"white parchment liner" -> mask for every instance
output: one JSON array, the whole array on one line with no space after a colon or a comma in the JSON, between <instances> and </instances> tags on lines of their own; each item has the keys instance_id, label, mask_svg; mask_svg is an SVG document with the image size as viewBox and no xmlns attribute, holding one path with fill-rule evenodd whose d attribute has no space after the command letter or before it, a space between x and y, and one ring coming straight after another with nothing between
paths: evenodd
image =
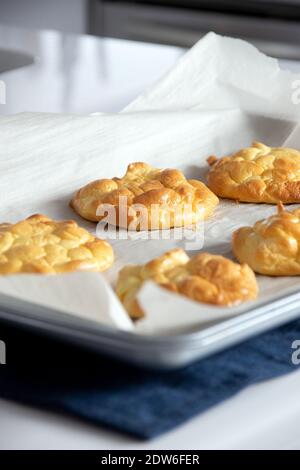
<instances>
[{"instance_id":1,"label":"white parchment liner","mask_svg":"<svg viewBox=\"0 0 300 470\"><path fill-rule=\"evenodd\" d=\"M27 113L0 118L0 169L1 195L0 220L13 222L37 212L59 219L72 218L95 234L96 225L85 221L76 215L68 205L73 192L81 186L96 178L120 176L125 172L127 164L136 161L145 161L159 167L173 167L183 170L186 176L205 180L207 169L206 159L210 154L223 155L248 145L255 139L274 146L282 145L288 138L293 146L300 148L300 132L297 128L300 109L293 101L297 76L280 70L276 60L268 58L243 41L218 36L210 33L191 49L165 77L126 108L122 113L82 116ZM270 278L259 276L260 296L257 302L247 303L235 308L220 308L197 303L163 290L151 283L146 284L139 297L146 312L146 318L133 326L111 289L119 269L127 263L143 263L173 247L185 247L186 240L145 240L134 237L126 240L110 240L115 250L116 260L114 266L102 275L95 273L81 273L52 276L19 275L0 278L0 292L49 306L118 328L153 334L202 328L206 323L239 313L254 305L298 289L298 278ZM204 223L204 250L231 256L230 240L232 231L239 226L250 224L273 213L276 207L270 205L238 204L228 201L222 201L213 217ZM112 234L110 230L105 236L109 239Z\"/></svg>"}]
</instances>

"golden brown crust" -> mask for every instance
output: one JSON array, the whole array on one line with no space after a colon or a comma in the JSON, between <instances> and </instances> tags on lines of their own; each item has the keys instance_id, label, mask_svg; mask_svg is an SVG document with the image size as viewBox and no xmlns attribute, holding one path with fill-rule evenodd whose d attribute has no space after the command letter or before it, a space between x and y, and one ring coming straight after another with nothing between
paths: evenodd
<instances>
[{"instance_id":1,"label":"golden brown crust","mask_svg":"<svg viewBox=\"0 0 300 470\"><path fill-rule=\"evenodd\" d=\"M276 148L269 147L261 143L254 142L251 147L243 149L229 156L223 157L215 162L211 158L207 161L211 166L208 176L208 185L219 197L234 199L245 202L264 203L277 203L281 201L284 203L293 203L300 202L300 152L294 149L280 147Z\"/></svg>"},{"instance_id":2,"label":"golden brown crust","mask_svg":"<svg viewBox=\"0 0 300 470\"><path fill-rule=\"evenodd\" d=\"M254 273L246 264L240 265L224 257L207 253L201 253L189 258L183 249L174 249L144 265L125 266L120 272L116 288L116 293L132 318L136 319L143 316L143 312L135 297L145 280L151 280L168 289L197 301L211 304L228 306L237 304L257 297L258 289Z\"/></svg>"},{"instance_id":3,"label":"golden brown crust","mask_svg":"<svg viewBox=\"0 0 300 470\"><path fill-rule=\"evenodd\" d=\"M97 239L86 230L78 226L76 222L71 220L63 221L55 221L45 216L36 214L15 224L6 223L0 224L0 275L23 273L29 273L52 274L69 272L77 270L84 271L103 271L109 268L113 262L113 250L109 243L103 240Z\"/></svg>"},{"instance_id":4,"label":"golden brown crust","mask_svg":"<svg viewBox=\"0 0 300 470\"><path fill-rule=\"evenodd\" d=\"M104 210L100 216L99 211L107 205L113 206L116 211L116 220L110 220L111 224L134 230L139 229L153 229L186 226L206 218L211 214L218 203L218 198L208 189L206 185L196 180L187 180L180 171L173 169L160 170L140 161L129 165L123 178L104 179L93 181L76 192L70 204L77 213L84 218L91 221L99 221L106 215ZM135 226L140 217L139 204L144 207L147 215L147 219L143 227ZM120 212L125 213L124 220L120 220ZM188 205L191 210L186 210ZM126 198L121 201L120 197Z\"/></svg>"},{"instance_id":5,"label":"golden brown crust","mask_svg":"<svg viewBox=\"0 0 300 470\"><path fill-rule=\"evenodd\" d=\"M253 227L242 227L234 232L232 238L232 245L234 254L239 261L247 263L255 272L272 276L285 276L300 275L300 209L289 211L285 211L282 205L279 205L277 214L268 218L256 222Z\"/></svg>"}]
</instances>

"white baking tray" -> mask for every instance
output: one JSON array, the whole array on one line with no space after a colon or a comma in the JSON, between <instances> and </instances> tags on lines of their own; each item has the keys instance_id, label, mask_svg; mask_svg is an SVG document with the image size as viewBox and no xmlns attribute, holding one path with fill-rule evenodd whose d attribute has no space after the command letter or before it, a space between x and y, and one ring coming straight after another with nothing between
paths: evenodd
<instances>
[{"instance_id":1,"label":"white baking tray","mask_svg":"<svg viewBox=\"0 0 300 470\"><path fill-rule=\"evenodd\" d=\"M297 278L270 278L259 275L260 295L257 301L246 303L234 308L221 308L197 304L199 311L198 321L176 329L172 323L173 311L183 308L185 317L196 305L190 301L159 289L155 294L156 303L160 296L172 296L158 306L165 323L157 325L151 314L151 299L144 304L148 310L144 326L125 331L112 322L104 324L91 316L88 307L78 317L65 313L49 302L39 305L25 297L21 300L12 297L16 284L12 284L8 297L4 287L12 278L7 276L0 279L0 318L44 332L141 366L167 368L180 367L300 316L300 296ZM71 182L71 189L76 189L82 182L82 175L77 176L73 169L80 164L85 180L95 176L95 164L98 177L115 174L116 156L106 161L104 170L101 160L91 153L92 164L81 164L82 150L75 159L66 160L75 147L68 151L70 140L77 142L73 124L89 133L102 124L101 118L69 117L68 123L60 116L46 116L26 115L18 117L17 125L9 121L17 118L8 118L5 123L11 134L7 140L8 148L15 147L15 154L10 165L16 164L16 173L27 180L26 185L12 188L6 183L8 205L2 209L1 220L15 220L39 211L55 218L74 218L90 231L95 232L95 225L84 221L73 213L67 204L72 193L67 185ZM236 227L270 214L276 210L275 206L244 204L238 205L231 201L222 201L214 216L205 223L204 240L204 249L232 257L230 243L231 233ZM251 138L255 136L263 140L272 134L273 145L277 145L290 135L297 124L293 121L250 115L234 111L222 113L210 113L209 117L194 113L193 119L197 118L204 127L212 119L225 122L227 131L234 125L238 114L241 132ZM138 239L110 240L114 247L116 260L112 268L104 274L105 280L113 285L119 268L130 262L144 262L174 246L184 246L185 240L146 240ZM203 176L207 170L204 155L209 155L210 143L207 142L208 149L201 151L202 159L196 168L197 155L186 164L182 162L176 166L191 174L196 173ZM59 135L65 129L65 139L58 153L53 150L52 161L44 160L44 150L38 151L44 145L50 153L53 135ZM48 173L54 169L62 172L61 179L64 183L62 188L53 181L47 181ZM28 292L27 281L33 276L12 276ZM112 304L103 302L99 307L99 319L109 316L104 306ZM12 144L18 136L27 149L25 153ZM235 142L231 142L232 149L240 147L243 136L238 136ZM40 195L28 193L28 188L37 184ZM60 169L58 155L63 155L65 162ZM77 287L70 291L70 297L76 298ZM34 132L37 125L39 129L39 136ZM63 275L58 282L65 283ZM211 322L207 321L207 315L211 315ZM22 200L22 204L16 205L17 200ZM122 162L122 170L127 165ZM46 277L38 277L45 282ZM86 278L83 273L82 284Z\"/></svg>"},{"instance_id":2,"label":"white baking tray","mask_svg":"<svg viewBox=\"0 0 300 470\"><path fill-rule=\"evenodd\" d=\"M252 337L300 317L300 291L287 296L279 298L255 308L251 308L241 315L204 328L199 331L181 334L164 336L160 335L151 336L122 331L94 322L72 317L56 310L38 306L30 302L18 301L8 296L1 296L0 303L0 319L10 322L30 330L35 330L97 352L108 355L144 368L169 369L179 368L193 362L225 349Z\"/></svg>"},{"instance_id":3,"label":"white baking tray","mask_svg":"<svg viewBox=\"0 0 300 470\"><path fill-rule=\"evenodd\" d=\"M68 204L74 191L94 179L122 175L130 162L143 160L159 168L171 167L180 169L189 177L205 180L208 169L206 158L212 154L222 156L250 144L254 139L273 146L281 146L294 135L294 145L300 147L297 131L300 113L292 100L292 86L297 77L280 71L276 63L260 54L247 44L210 34L181 60L175 70L122 113L113 115L77 116L29 113L0 118L0 182L3 199L0 209L0 220L13 222L38 212L57 219L74 218L81 225L95 234L96 225L85 221L72 211ZM142 290L140 300L146 312L145 319L134 325L115 298L113 288L119 268L129 263L143 263L174 247L185 248L186 240L133 238L111 240L116 256L115 264L99 278L99 290L93 276L94 298L91 292L90 276L78 273L76 284L68 275L57 277L55 288L42 290L52 282L42 276L7 276L0 278L0 318L53 335L142 366L172 368L182 366L300 316L299 278L273 278L258 276L260 294L257 300L232 308L223 308L199 304L151 285ZM253 224L257 219L269 216L276 210L275 206L259 204L236 204L232 201L221 201L214 215L204 223L204 245L199 245L196 252L202 249L232 257L230 241L232 232L241 225ZM75 307L80 304L75 315L67 300ZM113 234L110 229L104 236L109 238ZM83 293L77 303L79 287Z\"/></svg>"}]
</instances>

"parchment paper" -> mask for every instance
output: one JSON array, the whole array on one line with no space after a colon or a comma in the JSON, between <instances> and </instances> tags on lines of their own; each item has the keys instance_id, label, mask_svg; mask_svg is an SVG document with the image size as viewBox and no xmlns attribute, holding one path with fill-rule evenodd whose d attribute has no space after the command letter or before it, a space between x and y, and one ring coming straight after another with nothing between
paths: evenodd
<instances>
[{"instance_id":1,"label":"parchment paper","mask_svg":"<svg viewBox=\"0 0 300 470\"><path fill-rule=\"evenodd\" d=\"M82 116L27 113L0 118L0 174L2 203L0 209L0 220L13 222L37 212L59 219L72 218L95 234L96 225L85 221L73 212L68 203L74 191L94 179L123 175L129 162L146 161L158 167L172 167L182 169L187 176L205 181L207 170L206 158L211 154L221 156L245 146L256 140L275 146L281 145L288 139L293 139L293 146L300 148L300 133L297 127L300 109L292 100L296 75L280 70L276 61L266 57L249 44L239 40L221 37L210 33L188 52L162 80L119 114L102 114L95 116ZM116 260L112 268L102 275L77 273L75 282L71 275L59 276L56 282L48 276L38 283L44 295L36 296L37 276L19 275L0 279L0 293L14 292L18 297L45 305L52 305L57 282L66 295L58 297L64 311L71 313L77 297L81 297L75 313L87 319L91 319L123 329L133 329L137 332L153 334L202 328L208 322L224 319L243 311L257 302L248 303L236 308L221 308L199 304L169 292L149 283L141 290L140 300L146 312L146 318L134 326L129 322L126 313L116 299L112 290L119 270L124 264L143 263L173 247L186 247L187 240L169 239L146 239L149 233L134 235L127 239L111 239L116 232L111 229L101 234L110 241L114 248ZM277 209L270 205L238 204L228 201L222 201L213 216L203 224L203 238L188 253L192 255L202 249L231 257L230 239L232 231L240 226L250 224L273 213ZM260 291L259 303L298 289L298 278L270 278L258 276ZM84 302L82 292L88 293L88 300ZM165 235L175 236L173 231L165 231ZM41 286L49 280L51 288Z\"/></svg>"}]
</instances>

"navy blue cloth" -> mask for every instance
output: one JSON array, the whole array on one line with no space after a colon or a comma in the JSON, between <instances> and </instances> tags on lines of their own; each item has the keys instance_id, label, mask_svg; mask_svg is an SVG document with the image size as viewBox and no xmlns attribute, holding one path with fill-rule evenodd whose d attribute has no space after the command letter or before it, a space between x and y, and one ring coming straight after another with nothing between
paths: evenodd
<instances>
[{"instance_id":1,"label":"navy blue cloth","mask_svg":"<svg viewBox=\"0 0 300 470\"><path fill-rule=\"evenodd\" d=\"M10 328L4 331L0 324L0 336L7 341L7 365L0 367L0 396L62 412L67 412L95 423L145 439L151 438L172 429L192 417L232 396L248 385L288 373L298 369L291 361L292 352L291 345L294 340L300 339L300 321L296 321L254 338L232 348L179 370L170 372L145 371L119 363L108 358L95 355L48 339L26 334Z\"/></svg>"}]
</instances>

